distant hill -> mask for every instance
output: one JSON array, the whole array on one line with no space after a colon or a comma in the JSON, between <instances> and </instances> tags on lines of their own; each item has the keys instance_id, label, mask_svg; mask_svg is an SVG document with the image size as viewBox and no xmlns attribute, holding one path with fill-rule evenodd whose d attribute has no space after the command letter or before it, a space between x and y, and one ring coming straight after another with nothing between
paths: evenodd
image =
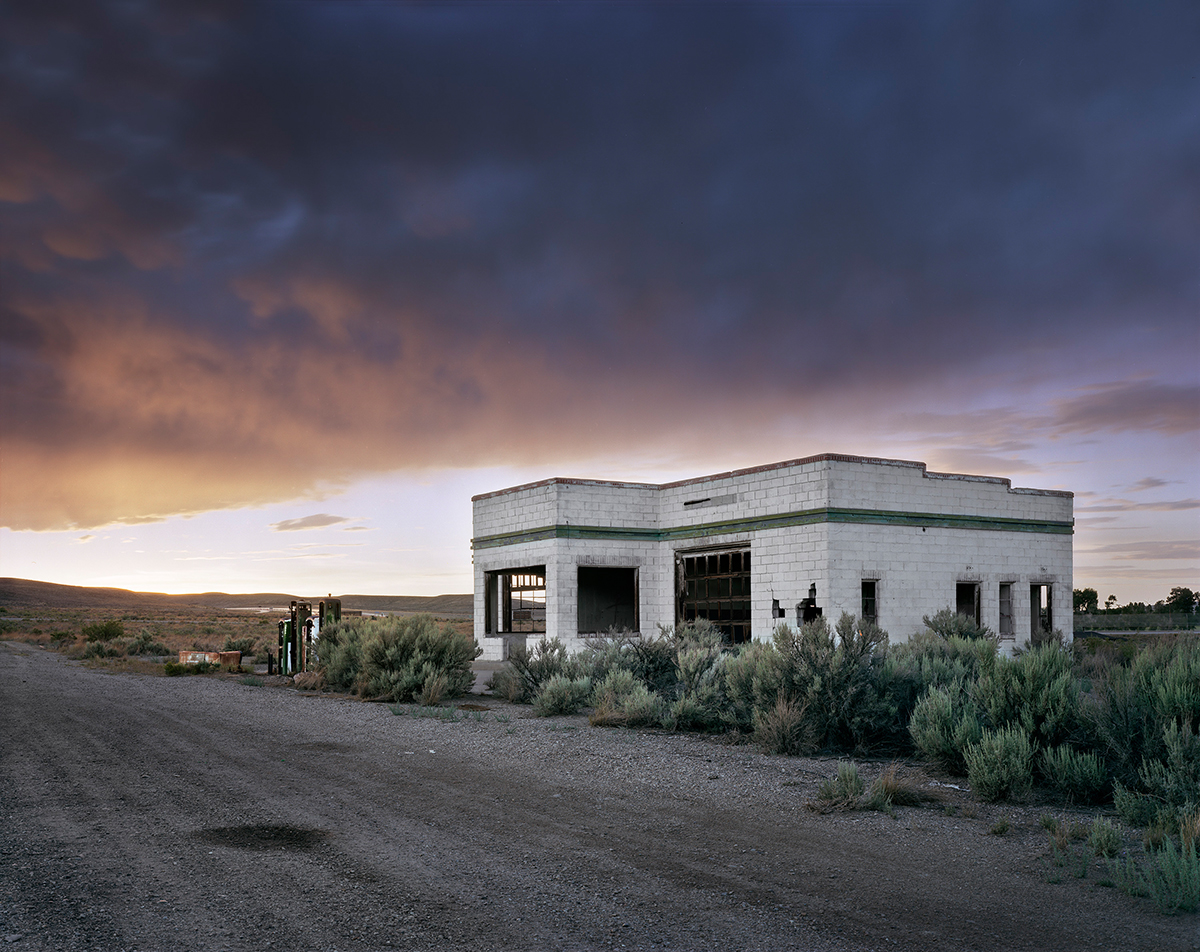
<instances>
[{"instance_id":1,"label":"distant hill","mask_svg":"<svg viewBox=\"0 0 1200 952\"><path fill-rule=\"evenodd\" d=\"M8 607L41 607L67 609L85 608L134 609L199 607L220 608L263 607L286 608L294 598L318 602L324 595L299 596L281 593L232 594L217 592L178 595L138 592L115 588L84 587L13 578L0 578L0 605ZM351 594L340 596L344 610L430 612L439 615L470 615L473 611L473 596L469 594L429 596L380 596Z\"/></svg>"}]
</instances>

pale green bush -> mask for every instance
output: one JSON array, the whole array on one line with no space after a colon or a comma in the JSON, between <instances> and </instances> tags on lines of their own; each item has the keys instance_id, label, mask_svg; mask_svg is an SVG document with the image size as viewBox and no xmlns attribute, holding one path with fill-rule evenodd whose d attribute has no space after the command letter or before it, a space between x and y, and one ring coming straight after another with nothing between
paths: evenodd
<instances>
[{"instance_id":1,"label":"pale green bush","mask_svg":"<svg viewBox=\"0 0 1200 952\"><path fill-rule=\"evenodd\" d=\"M980 740L967 746L965 753L968 780L973 791L985 801L993 802L1024 797L1031 790L1034 749L1026 732L1018 726L996 730L985 730Z\"/></svg>"},{"instance_id":2,"label":"pale green bush","mask_svg":"<svg viewBox=\"0 0 1200 952\"><path fill-rule=\"evenodd\" d=\"M909 721L909 732L918 751L925 757L938 763L951 772L960 775L968 773L964 753L967 747L981 739L983 730L980 723L978 710L960 683L953 682L948 686L931 688L917 704Z\"/></svg>"},{"instance_id":3,"label":"pale green bush","mask_svg":"<svg viewBox=\"0 0 1200 952\"><path fill-rule=\"evenodd\" d=\"M1073 672L1071 655L1052 645L1045 645L1026 652L1016 659L998 658L996 663L979 677L969 692L988 726L996 729L1018 725L1038 746L1047 747L1063 743L1079 730L1082 720L1080 689Z\"/></svg>"},{"instance_id":4,"label":"pale green bush","mask_svg":"<svg viewBox=\"0 0 1200 952\"><path fill-rule=\"evenodd\" d=\"M1050 786L1068 801L1082 803L1099 803L1105 800L1109 791L1109 778L1103 761L1093 752L1081 752L1067 745L1042 750L1039 760L1040 772Z\"/></svg>"},{"instance_id":5,"label":"pale green bush","mask_svg":"<svg viewBox=\"0 0 1200 952\"><path fill-rule=\"evenodd\" d=\"M470 663L482 652L471 635L457 633L450 625L438 626L430 614L421 614L404 618L348 619L323 628L318 644L318 653L327 685L335 690L350 691L369 697L399 702L412 700L423 692L428 696L443 678L445 695L453 697L465 693L475 680Z\"/></svg>"},{"instance_id":6,"label":"pale green bush","mask_svg":"<svg viewBox=\"0 0 1200 952\"><path fill-rule=\"evenodd\" d=\"M533 702L534 712L541 717L575 714L587 704L593 690L591 679L586 677L574 679L561 675L555 675L543 684Z\"/></svg>"}]
</instances>

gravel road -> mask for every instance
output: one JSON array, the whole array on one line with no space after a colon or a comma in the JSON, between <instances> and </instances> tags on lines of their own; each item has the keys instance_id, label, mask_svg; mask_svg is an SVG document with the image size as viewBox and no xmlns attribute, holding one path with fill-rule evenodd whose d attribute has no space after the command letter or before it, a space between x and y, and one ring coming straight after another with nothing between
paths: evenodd
<instances>
[{"instance_id":1,"label":"gravel road","mask_svg":"<svg viewBox=\"0 0 1200 952\"><path fill-rule=\"evenodd\" d=\"M394 715L388 706L240 683L236 678L113 675L27 645L0 642L0 948L19 950L522 950L662 949L666 950L1053 949L1200 949L1200 916L1163 917L1147 903L1098 885L1095 868L1084 880L1050 867L1036 808L982 807L969 819L940 805L885 813L817 814L806 808L833 761L777 758L707 738L589 728L584 718L533 719L528 709L476 697L489 711L462 712L458 722ZM990 837L987 830L999 817L1012 817L1012 832ZM939 787L971 814L967 796Z\"/></svg>"}]
</instances>

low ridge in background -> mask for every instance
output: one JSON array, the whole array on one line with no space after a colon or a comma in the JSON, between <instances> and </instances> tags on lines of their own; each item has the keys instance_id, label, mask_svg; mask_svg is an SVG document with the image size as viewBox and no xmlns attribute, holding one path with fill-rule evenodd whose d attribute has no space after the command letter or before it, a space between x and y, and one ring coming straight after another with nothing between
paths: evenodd
<instances>
[{"instance_id":1,"label":"low ridge in background","mask_svg":"<svg viewBox=\"0 0 1200 952\"><path fill-rule=\"evenodd\" d=\"M173 595L132 591L116 588L74 586L16 578L0 578L0 605L69 609L76 608L92 608L131 609L199 607L214 608L286 608L293 599L316 601L328 593L307 593L300 595L281 593L232 594L220 592ZM471 615L473 611L473 596L469 594L447 594L435 596L373 595L338 595L346 610L417 612L429 612L440 616Z\"/></svg>"}]
</instances>

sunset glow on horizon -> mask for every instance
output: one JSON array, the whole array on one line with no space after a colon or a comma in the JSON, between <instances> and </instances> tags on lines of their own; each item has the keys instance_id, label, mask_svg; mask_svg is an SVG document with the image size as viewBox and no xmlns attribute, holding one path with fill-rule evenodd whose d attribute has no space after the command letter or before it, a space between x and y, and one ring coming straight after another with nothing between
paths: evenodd
<instances>
[{"instance_id":1,"label":"sunset glow on horizon","mask_svg":"<svg viewBox=\"0 0 1200 952\"><path fill-rule=\"evenodd\" d=\"M1149 603L1200 580L1200 79L1195 63L1200 6L1050 2L1024 5L223 3L17 5L5 13L0 148L0 575L140 590L430 595L471 591L471 495L552 476L663 482L823 453L895 458L1076 494L1075 587Z\"/></svg>"}]
</instances>

